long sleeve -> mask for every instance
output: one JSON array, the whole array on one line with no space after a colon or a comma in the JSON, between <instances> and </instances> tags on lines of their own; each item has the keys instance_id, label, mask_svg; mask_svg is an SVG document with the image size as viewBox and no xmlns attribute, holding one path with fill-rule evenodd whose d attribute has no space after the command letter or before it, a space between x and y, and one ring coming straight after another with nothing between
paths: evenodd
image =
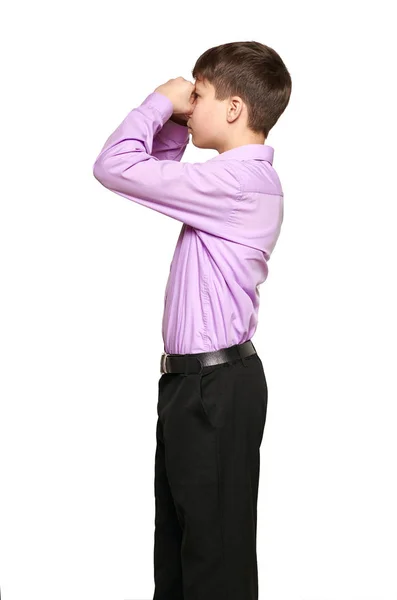
<instances>
[{"instance_id":1,"label":"long sleeve","mask_svg":"<svg viewBox=\"0 0 397 600\"><path fill-rule=\"evenodd\" d=\"M168 120L155 136L153 140L152 155L160 160L173 160L180 161L184 153L189 142L189 134L187 126Z\"/></svg>"},{"instance_id":2,"label":"long sleeve","mask_svg":"<svg viewBox=\"0 0 397 600\"><path fill-rule=\"evenodd\" d=\"M164 95L154 91L136 108L132 109L122 122L106 141L93 167L93 174L100 183L110 190L130 200L159 212L193 227L219 236L227 228L240 199L240 183L231 164L227 161L210 160L202 163L191 163L159 158L152 155L155 137L173 113L173 103ZM173 141L179 146L180 138Z\"/></svg>"}]
</instances>

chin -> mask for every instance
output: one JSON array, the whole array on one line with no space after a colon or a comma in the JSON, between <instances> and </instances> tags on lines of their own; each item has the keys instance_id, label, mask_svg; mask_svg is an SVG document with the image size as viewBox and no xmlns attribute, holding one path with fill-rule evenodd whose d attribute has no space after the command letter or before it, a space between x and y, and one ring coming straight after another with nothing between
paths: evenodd
<instances>
[{"instance_id":1,"label":"chin","mask_svg":"<svg viewBox=\"0 0 397 600\"><path fill-rule=\"evenodd\" d=\"M191 141L194 146L198 148L205 148L205 146L204 146L198 142L194 135L192 135Z\"/></svg>"},{"instance_id":2,"label":"chin","mask_svg":"<svg viewBox=\"0 0 397 600\"><path fill-rule=\"evenodd\" d=\"M196 141L195 140L193 134L191 140L191 141L194 146L199 147L200 147Z\"/></svg>"}]
</instances>

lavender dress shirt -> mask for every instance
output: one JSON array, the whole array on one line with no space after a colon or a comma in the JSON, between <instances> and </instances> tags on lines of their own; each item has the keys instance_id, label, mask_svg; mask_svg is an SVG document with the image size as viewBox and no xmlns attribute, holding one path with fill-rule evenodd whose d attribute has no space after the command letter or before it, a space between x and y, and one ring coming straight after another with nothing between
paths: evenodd
<instances>
[{"instance_id":1,"label":"lavender dress shirt","mask_svg":"<svg viewBox=\"0 0 397 600\"><path fill-rule=\"evenodd\" d=\"M252 338L256 330L260 300L259 287L268 276L268 261L278 239L283 218L283 193L279 177L272 166L274 150L271 146L262 144L247 144L224 152L205 162L188 163L181 160L189 140L188 127L169 120L173 112L173 105L169 98L158 92L153 92L138 107L131 110L105 143L93 166L93 175L106 188L128 199L180 221L182 225L173 256L165 292L162 331L165 352L175 354L207 352L242 343Z\"/></svg>"}]
</instances>

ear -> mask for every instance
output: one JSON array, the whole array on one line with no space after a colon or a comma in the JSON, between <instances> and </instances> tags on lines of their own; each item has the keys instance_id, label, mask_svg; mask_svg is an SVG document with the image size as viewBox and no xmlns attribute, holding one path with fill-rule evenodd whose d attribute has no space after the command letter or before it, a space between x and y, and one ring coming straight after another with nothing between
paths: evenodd
<instances>
[{"instance_id":1,"label":"ear","mask_svg":"<svg viewBox=\"0 0 397 600\"><path fill-rule=\"evenodd\" d=\"M239 117L240 114L242 113L244 104L242 100L239 96L233 96L230 100L227 110L227 117L229 121L232 121Z\"/></svg>"}]
</instances>

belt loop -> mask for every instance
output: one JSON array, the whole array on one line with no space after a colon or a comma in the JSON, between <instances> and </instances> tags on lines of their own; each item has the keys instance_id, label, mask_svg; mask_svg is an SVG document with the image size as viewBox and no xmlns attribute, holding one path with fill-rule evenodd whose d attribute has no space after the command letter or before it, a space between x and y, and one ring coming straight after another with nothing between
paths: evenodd
<instances>
[{"instance_id":1,"label":"belt loop","mask_svg":"<svg viewBox=\"0 0 397 600\"><path fill-rule=\"evenodd\" d=\"M242 361L242 363L244 367L248 367L247 363L246 362L245 358L242 354L241 347L241 345L237 345L237 347L238 353Z\"/></svg>"}]
</instances>

